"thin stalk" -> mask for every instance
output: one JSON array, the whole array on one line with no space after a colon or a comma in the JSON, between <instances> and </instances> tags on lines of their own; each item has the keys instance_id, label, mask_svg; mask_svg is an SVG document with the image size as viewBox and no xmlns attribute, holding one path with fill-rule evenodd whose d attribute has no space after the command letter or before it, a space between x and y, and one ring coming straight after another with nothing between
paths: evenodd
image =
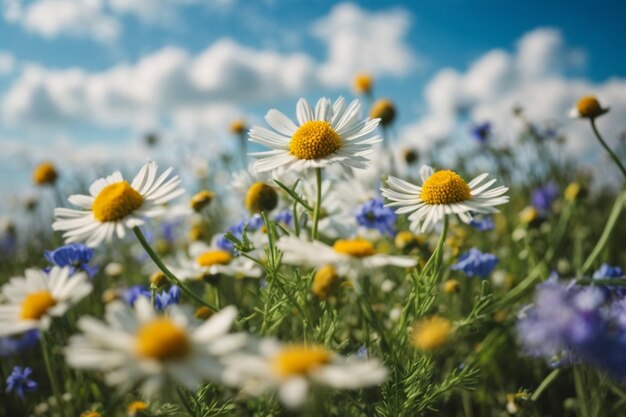
<instances>
[{"instance_id":1,"label":"thin stalk","mask_svg":"<svg viewBox=\"0 0 626 417\"><path fill-rule=\"evenodd\" d=\"M590 119L592 129L595 135L600 143L609 154L620 170L626 179L626 169L617 156L607 144L604 140L600 134L598 130L595 121L595 117Z\"/></svg>"},{"instance_id":2,"label":"thin stalk","mask_svg":"<svg viewBox=\"0 0 626 417\"><path fill-rule=\"evenodd\" d=\"M585 394L589 387L586 387L583 380L583 372L580 367L576 366L573 370L574 376L574 380L575 388L577 399L579 415L581 417L590 417L590 414L587 402L585 396Z\"/></svg>"},{"instance_id":3,"label":"thin stalk","mask_svg":"<svg viewBox=\"0 0 626 417\"><path fill-rule=\"evenodd\" d=\"M626 201L626 191L619 194L614 204L604 229L602 234L591 253L585 261L578 275L584 275L594 263L606 245L621 213Z\"/></svg>"},{"instance_id":4,"label":"thin stalk","mask_svg":"<svg viewBox=\"0 0 626 417\"><path fill-rule=\"evenodd\" d=\"M531 401L537 401L541 395L547 388L559 375L561 371L558 367L552 371L540 384L534 392L530 398Z\"/></svg>"},{"instance_id":5,"label":"thin stalk","mask_svg":"<svg viewBox=\"0 0 626 417\"><path fill-rule=\"evenodd\" d=\"M199 303L215 311L219 310L216 306L198 296L192 291L169 270L149 244L145 238L139 227L135 226L133 230L136 236L144 249L153 261L165 275L170 284L180 287L185 294Z\"/></svg>"},{"instance_id":6,"label":"thin stalk","mask_svg":"<svg viewBox=\"0 0 626 417\"><path fill-rule=\"evenodd\" d=\"M62 397L53 368L51 360L51 351L50 353L51 345L49 342L47 334L43 334L41 338L41 345L44 358L44 362L53 393L56 399L57 406L60 413L63 417L67 416L66 415L63 405Z\"/></svg>"},{"instance_id":7,"label":"thin stalk","mask_svg":"<svg viewBox=\"0 0 626 417\"><path fill-rule=\"evenodd\" d=\"M317 190L316 191L316 200L313 215L312 240L317 240L318 236L318 225L320 214L322 193L322 189L321 168L316 168L315 170Z\"/></svg>"}]
</instances>

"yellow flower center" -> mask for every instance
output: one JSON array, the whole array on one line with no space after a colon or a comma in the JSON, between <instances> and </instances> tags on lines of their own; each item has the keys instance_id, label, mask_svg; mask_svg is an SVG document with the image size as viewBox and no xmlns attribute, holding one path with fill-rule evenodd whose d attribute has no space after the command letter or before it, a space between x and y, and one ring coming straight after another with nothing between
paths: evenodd
<instances>
[{"instance_id":1,"label":"yellow flower center","mask_svg":"<svg viewBox=\"0 0 626 417\"><path fill-rule=\"evenodd\" d=\"M130 214L142 206L144 199L127 181L123 181L109 185L102 189L96 198L92 206L94 217L101 222L110 222L122 219Z\"/></svg>"},{"instance_id":2,"label":"yellow flower center","mask_svg":"<svg viewBox=\"0 0 626 417\"><path fill-rule=\"evenodd\" d=\"M196 258L196 262L203 267L210 267L214 265L226 265L230 263L232 259L232 256L229 252L221 250L211 250L203 253Z\"/></svg>"},{"instance_id":3,"label":"yellow flower center","mask_svg":"<svg viewBox=\"0 0 626 417\"><path fill-rule=\"evenodd\" d=\"M194 195L190 201L190 205L193 210L197 212L201 211L211 203L215 196L215 193L207 190L203 190Z\"/></svg>"},{"instance_id":4,"label":"yellow flower center","mask_svg":"<svg viewBox=\"0 0 626 417\"><path fill-rule=\"evenodd\" d=\"M49 291L44 290L42 291L34 292L27 295L23 301L20 317L26 320L36 320L41 318L48 310L56 305L57 301L54 299Z\"/></svg>"},{"instance_id":5,"label":"yellow flower center","mask_svg":"<svg viewBox=\"0 0 626 417\"><path fill-rule=\"evenodd\" d=\"M363 239L358 238L356 239L348 239L344 240L340 239L334 243L333 248L336 252L359 258L372 256L376 253L375 249L371 243Z\"/></svg>"},{"instance_id":6,"label":"yellow flower center","mask_svg":"<svg viewBox=\"0 0 626 417\"><path fill-rule=\"evenodd\" d=\"M312 287L312 291L314 295L321 299L327 298L334 284L338 281L339 277L335 269L332 265L324 265L317 271L313 279Z\"/></svg>"},{"instance_id":7,"label":"yellow flower center","mask_svg":"<svg viewBox=\"0 0 626 417\"><path fill-rule=\"evenodd\" d=\"M297 375L305 375L322 365L329 363L331 359L331 353L322 347L318 346L304 347L306 346L293 346L285 348L273 358L273 369L276 374L281 377L285 377Z\"/></svg>"},{"instance_id":8,"label":"yellow flower center","mask_svg":"<svg viewBox=\"0 0 626 417\"><path fill-rule=\"evenodd\" d=\"M371 109L370 114L370 118L379 118L382 125L386 125L391 123L395 119L396 113L395 107L391 101L386 99L380 99L375 102Z\"/></svg>"},{"instance_id":9,"label":"yellow flower center","mask_svg":"<svg viewBox=\"0 0 626 417\"><path fill-rule=\"evenodd\" d=\"M444 318L435 316L428 319L425 319L419 322L414 326L411 340L414 346L418 349L426 351L430 351L442 346L448 341L452 330L451 322Z\"/></svg>"},{"instance_id":10,"label":"yellow flower center","mask_svg":"<svg viewBox=\"0 0 626 417\"><path fill-rule=\"evenodd\" d=\"M101 417L101 415L99 412L95 411L86 411L81 414L80 417Z\"/></svg>"},{"instance_id":11,"label":"yellow flower center","mask_svg":"<svg viewBox=\"0 0 626 417\"><path fill-rule=\"evenodd\" d=\"M448 170L442 170L435 173L428 178L422 187L421 198L425 203L430 205L451 204L460 202L471 199L471 193L470 188L464 180L459 175L452 171Z\"/></svg>"},{"instance_id":12,"label":"yellow flower center","mask_svg":"<svg viewBox=\"0 0 626 417\"><path fill-rule=\"evenodd\" d=\"M358 74L354 80L354 88L358 93L367 94L371 92L373 84L373 79L371 75L367 74Z\"/></svg>"},{"instance_id":13,"label":"yellow flower center","mask_svg":"<svg viewBox=\"0 0 626 417\"><path fill-rule=\"evenodd\" d=\"M278 201L278 194L274 188L262 182L255 182L249 189L245 198L245 207L252 213L258 213L262 211L268 212L276 208Z\"/></svg>"},{"instance_id":14,"label":"yellow flower center","mask_svg":"<svg viewBox=\"0 0 626 417\"><path fill-rule=\"evenodd\" d=\"M299 127L292 137L289 145L290 153L299 159L311 160L323 158L340 149L341 145L341 138L329 123L325 121L308 121Z\"/></svg>"},{"instance_id":15,"label":"yellow flower center","mask_svg":"<svg viewBox=\"0 0 626 417\"><path fill-rule=\"evenodd\" d=\"M237 135L240 135L245 132L246 128L245 120L241 119L237 119L239 120L234 120L230 125L230 132Z\"/></svg>"},{"instance_id":16,"label":"yellow flower center","mask_svg":"<svg viewBox=\"0 0 626 417\"><path fill-rule=\"evenodd\" d=\"M58 176L57 172L53 164L48 162L44 162L38 165L37 165L33 172L33 180L36 185L40 185L53 184L56 180Z\"/></svg>"},{"instance_id":17,"label":"yellow flower center","mask_svg":"<svg viewBox=\"0 0 626 417\"><path fill-rule=\"evenodd\" d=\"M186 332L166 317L161 317L139 327L136 337L136 352L139 357L164 361L165 360L171 360L180 359L186 356L190 348L190 343L188 338Z\"/></svg>"},{"instance_id":18,"label":"yellow flower center","mask_svg":"<svg viewBox=\"0 0 626 417\"><path fill-rule=\"evenodd\" d=\"M580 99L577 103L577 109L581 117L595 117L603 113L603 111L596 97L592 96L585 96Z\"/></svg>"},{"instance_id":19,"label":"yellow flower center","mask_svg":"<svg viewBox=\"0 0 626 417\"><path fill-rule=\"evenodd\" d=\"M127 410L130 416L134 416L136 415L138 411L143 411L147 409L149 407L147 403L140 401L133 401L128 405Z\"/></svg>"}]
</instances>

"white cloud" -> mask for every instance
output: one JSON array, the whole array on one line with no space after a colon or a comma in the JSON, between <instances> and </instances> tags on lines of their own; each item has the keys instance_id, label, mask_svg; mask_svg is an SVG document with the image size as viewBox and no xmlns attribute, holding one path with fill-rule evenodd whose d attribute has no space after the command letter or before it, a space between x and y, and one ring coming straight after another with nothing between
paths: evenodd
<instances>
[{"instance_id":1,"label":"white cloud","mask_svg":"<svg viewBox=\"0 0 626 417\"><path fill-rule=\"evenodd\" d=\"M9 21L18 23L27 31L50 39L62 36L88 37L101 42L109 42L117 39L121 32L121 25L115 18L107 14L102 0L40 0L27 4L23 9L20 5L14 6L10 9L5 7L5 16Z\"/></svg>"},{"instance_id":2,"label":"white cloud","mask_svg":"<svg viewBox=\"0 0 626 417\"><path fill-rule=\"evenodd\" d=\"M0 76L7 75L13 72L14 68L15 70L16 62L15 58L10 52L0 51Z\"/></svg>"},{"instance_id":3,"label":"white cloud","mask_svg":"<svg viewBox=\"0 0 626 417\"><path fill-rule=\"evenodd\" d=\"M410 24L410 15L405 9L396 9L378 12L369 12L352 3L344 3L334 6L329 15L315 22L313 26L313 34L326 43L328 50L327 62L320 67L321 77L329 85L343 85L359 71L368 71L376 75L389 75L401 76L406 74L416 65L417 61L415 54L408 45L405 40Z\"/></svg>"},{"instance_id":4,"label":"white cloud","mask_svg":"<svg viewBox=\"0 0 626 417\"><path fill-rule=\"evenodd\" d=\"M529 119L541 122L553 122L561 126L568 139L568 149L572 154L582 155L596 147L588 128L568 119L567 113L580 97L587 94L597 95L601 101L612 108L611 113L598 121L607 138L613 139L626 128L622 122L626 117L626 79L615 79L597 83L584 79L566 77L567 71L584 64L584 52L566 46L560 31L552 29L540 28L525 34L517 43L516 50L512 53L497 49L488 52L478 59L464 72L451 69L441 69L428 83L425 90L425 111L423 116L414 123L402 129L401 136L405 143L425 149L436 142L453 134L459 127L459 111L466 112L474 122L491 121L500 140L509 141L514 138L520 126L512 113L513 106L522 106Z\"/></svg>"}]
</instances>

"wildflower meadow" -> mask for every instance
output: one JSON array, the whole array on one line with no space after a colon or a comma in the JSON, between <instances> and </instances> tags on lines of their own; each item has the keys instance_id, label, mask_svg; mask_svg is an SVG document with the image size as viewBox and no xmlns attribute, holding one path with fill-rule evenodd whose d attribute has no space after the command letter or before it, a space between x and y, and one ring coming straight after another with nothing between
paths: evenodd
<instances>
[{"instance_id":1,"label":"wildflower meadow","mask_svg":"<svg viewBox=\"0 0 626 417\"><path fill-rule=\"evenodd\" d=\"M560 127L544 122L521 97L498 108L516 121L519 130L498 130L489 112L464 122L460 142L449 137L426 149L399 139L398 116L411 110L387 92L366 59L332 95L315 83L306 94L258 100L258 116L232 117L220 134L230 147L213 155L184 151L179 139L167 142L157 129L141 136L140 163L116 144L116 158L105 163L72 166L51 148L46 158L29 159L29 173L20 173L37 195L3 217L0 239L0 416L100 417L117 416L388 416L569 416L626 416L626 252L621 237L625 235L626 141L606 134L604 122L626 126L617 104L591 88L569 102ZM580 157L569 152L569 131L586 139L592 152ZM209 69L220 57L206 54ZM458 106L459 118L469 111Z\"/></svg>"}]
</instances>

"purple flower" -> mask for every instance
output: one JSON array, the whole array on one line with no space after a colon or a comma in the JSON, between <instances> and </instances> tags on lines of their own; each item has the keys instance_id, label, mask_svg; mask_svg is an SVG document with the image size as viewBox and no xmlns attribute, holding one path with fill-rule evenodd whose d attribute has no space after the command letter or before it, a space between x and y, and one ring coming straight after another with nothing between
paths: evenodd
<instances>
[{"instance_id":1,"label":"purple flower","mask_svg":"<svg viewBox=\"0 0 626 417\"><path fill-rule=\"evenodd\" d=\"M150 291L145 288L144 286L140 285L136 285L129 288L123 292L122 297L126 303L130 305L130 306L134 306L136 300L140 297L147 297L149 300L151 297Z\"/></svg>"},{"instance_id":2,"label":"purple flower","mask_svg":"<svg viewBox=\"0 0 626 417\"><path fill-rule=\"evenodd\" d=\"M371 199L357 208L356 220L359 225L371 229L375 229L383 233L391 236L395 235L395 231L396 215L393 209L385 206L381 198L374 198L376 199Z\"/></svg>"},{"instance_id":3,"label":"purple flower","mask_svg":"<svg viewBox=\"0 0 626 417\"><path fill-rule=\"evenodd\" d=\"M469 277L477 276L481 278L487 278L493 270L498 262L498 258L494 255L489 253L483 253L479 250L475 248L472 248L461 255L457 263L452 266L451 269L456 271L457 270L463 271Z\"/></svg>"},{"instance_id":4,"label":"purple flower","mask_svg":"<svg viewBox=\"0 0 626 417\"><path fill-rule=\"evenodd\" d=\"M491 216L487 215L478 215L473 217L469 224L476 229L480 231L489 231L494 229L494 224Z\"/></svg>"},{"instance_id":5,"label":"purple flower","mask_svg":"<svg viewBox=\"0 0 626 417\"><path fill-rule=\"evenodd\" d=\"M593 279L600 279L619 278L624 276L623 270L618 266L611 266L605 263L593 274Z\"/></svg>"},{"instance_id":6,"label":"purple flower","mask_svg":"<svg viewBox=\"0 0 626 417\"><path fill-rule=\"evenodd\" d=\"M32 369L29 367L23 367L15 366L6 381L7 387L5 392L15 392L22 400L26 399L24 393L33 391L37 389L38 384L28 377L32 374Z\"/></svg>"},{"instance_id":7,"label":"purple flower","mask_svg":"<svg viewBox=\"0 0 626 417\"><path fill-rule=\"evenodd\" d=\"M273 220L278 223L281 223L286 226L290 226L292 221L293 216L291 211L289 210L283 210L278 213L274 216Z\"/></svg>"},{"instance_id":8,"label":"purple flower","mask_svg":"<svg viewBox=\"0 0 626 417\"><path fill-rule=\"evenodd\" d=\"M492 127L490 122L484 122L473 126L470 131L473 137L481 143L483 143L490 137L491 133Z\"/></svg>"},{"instance_id":9,"label":"purple flower","mask_svg":"<svg viewBox=\"0 0 626 417\"><path fill-rule=\"evenodd\" d=\"M39 342L39 330L30 330L19 336L15 337L16 336L11 337L9 336L0 338L0 357L11 356L35 345Z\"/></svg>"},{"instance_id":10,"label":"purple flower","mask_svg":"<svg viewBox=\"0 0 626 417\"><path fill-rule=\"evenodd\" d=\"M90 248L83 244L79 243L70 243L49 251L44 251L44 255L47 261L57 266L63 267L67 266L71 267L72 273L76 272L78 270L84 271L91 277L97 273L98 267L90 266L89 262L93 259L94 249Z\"/></svg>"},{"instance_id":11,"label":"purple flower","mask_svg":"<svg viewBox=\"0 0 626 417\"><path fill-rule=\"evenodd\" d=\"M559 195L559 190L558 186L554 183L550 183L548 184L537 188L533 190L531 198L533 206L539 211L543 213L549 210L553 202Z\"/></svg>"},{"instance_id":12,"label":"purple flower","mask_svg":"<svg viewBox=\"0 0 626 417\"><path fill-rule=\"evenodd\" d=\"M179 304L182 291L178 286L172 286L168 291L164 291L160 293L155 294L155 307L157 311L161 311L173 304Z\"/></svg>"}]
</instances>

